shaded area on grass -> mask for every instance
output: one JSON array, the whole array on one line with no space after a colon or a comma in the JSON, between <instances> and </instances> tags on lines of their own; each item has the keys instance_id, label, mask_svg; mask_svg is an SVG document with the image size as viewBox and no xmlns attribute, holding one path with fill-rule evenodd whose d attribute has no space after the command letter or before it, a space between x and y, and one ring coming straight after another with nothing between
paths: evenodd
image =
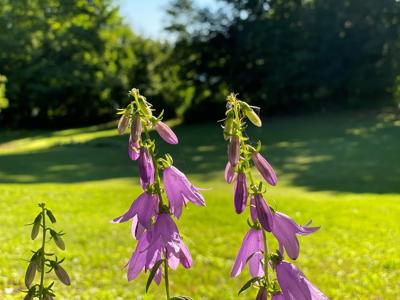
<instances>
[{"instance_id":1,"label":"shaded area on grass","mask_svg":"<svg viewBox=\"0 0 400 300\"><path fill-rule=\"evenodd\" d=\"M258 136L264 145L263 152L274 166L280 177L294 185L303 186L311 190L327 190L372 193L400 193L400 161L397 156L400 151L400 123L395 114L375 115L371 113L357 114L346 113L338 115L323 115L265 120L263 129L253 130L248 134ZM104 126L51 132L36 132L10 133L7 138L2 135L0 149L14 146L19 148L17 154L10 149L5 153L0 152L0 183L77 182L137 176L137 166L127 158L127 136L121 137L115 136L108 131L103 135L98 132L111 128L109 124ZM222 176L226 158L226 148L219 125L215 124L183 125L174 128L181 142L178 146L171 146L160 142L160 153L170 152L173 156L177 167L191 174L195 174L207 180L213 177ZM27 152L21 152L24 143L29 143L52 138L54 142L49 147ZM88 140L83 142L73 137L78 134L85 134ZM58 138L68 137L57 145ZM29 134L28 138L18 142L20 138Z\"/></svg>"}]
</instances>

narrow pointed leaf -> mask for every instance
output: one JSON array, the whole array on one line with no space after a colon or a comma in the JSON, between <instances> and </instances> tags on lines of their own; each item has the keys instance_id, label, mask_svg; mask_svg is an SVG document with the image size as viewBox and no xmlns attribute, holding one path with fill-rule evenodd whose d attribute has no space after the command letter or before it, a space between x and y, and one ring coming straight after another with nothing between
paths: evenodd
<instances>
[{"instance_id":1,"label":"narrow pointed leaf","mask_svg":"<svg viewBox=\"0 0 400 300\"><path fill-rule=\"evenodd\" d=\"M244 284L240 290L239 289L238 295L239 295L244 291L251 287L253 283L254 283L259 280L259 277L255 277L253 278L252 278Z\"/></svg>"},{"instance_id":2,"label":"narrow pointed leaf","mask_svg":"<svg viewBox=\"0 0 400 300\"><path fill-rule=\"evenodd\" d=\"M163 263L164 259L160 259L162 260L157 261L151 270L146 284L146 294L148 290L154 277L155 276L158 269L162 263Z\"/></svg>"}]
</instances>

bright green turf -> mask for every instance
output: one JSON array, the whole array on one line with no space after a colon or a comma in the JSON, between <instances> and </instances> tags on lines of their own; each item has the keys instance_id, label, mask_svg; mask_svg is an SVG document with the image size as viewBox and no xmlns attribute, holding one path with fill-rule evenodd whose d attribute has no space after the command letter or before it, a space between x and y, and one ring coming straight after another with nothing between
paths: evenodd
<instances>
[{"instance_id":1,"label":"bright green turf","mask_svg":"<svg viewBox=\"0 0 400 300\"><path fill-rule=\"evenodd\" d=\"M263 130L250 131L251 135L259 136L265 145L264 152L277 171L280 179L278 186L270 189L266 197L275 208L290 215L303 224L312 218L314 223L323 227L313 235L301 238L301 253L296 263L313 282L332 299L400 299L400 123L393 114L374 115L370 114L355 115L349 114L327 115L265 120ZM113 225L108 221L123 212L139 192L136 167L127 157L127 137L115 137L115 130L107 126L49 132L14 132L0 131L0 299L22 299L19 289L23 288L23 278L30 249L39 247L38 241L32 242L29 238L30 228L24 226L37 214L37 203L45 201L58 218L57 228L67 232L65 239L67 247L65 267L70 273L73 283L69 289L57 283L55 288L61 299L164 299L164 287L151 286L149 294L144 294L145 274L129 284L122 268L136 245L130 238L130 224ZM248 278L247 272L234 279L229 278L230 268L247 228L246 214L239 216L234 213L232 202L232 187L222 181L226 150L219 124L176 126L181 143L176 146L162 145L161 152L168 151L174 156L176 166L186 172L197 185L211 189L204 192L207 203L206 208L189 205L178 222L180 230L193 255L194 263L192 270L184 270L181 266L170 274L173 295L186 294L198 299L255 299L255 290L249 290L237 298L237 291Z\"/></svg>"}]
</instances>

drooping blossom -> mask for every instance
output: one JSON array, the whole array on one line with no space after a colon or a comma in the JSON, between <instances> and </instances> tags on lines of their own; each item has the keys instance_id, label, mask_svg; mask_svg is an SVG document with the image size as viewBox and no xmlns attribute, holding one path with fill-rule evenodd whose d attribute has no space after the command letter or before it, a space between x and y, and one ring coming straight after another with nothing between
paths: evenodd
<instances>
[{"instance_id":1,"label":"drooping blossom","mask_svg":"<svg viewBox=\"0 0 400 300\"><path fill-rule=\"evenodd\" d=\"M226 182L230 184L231 183L234 181L237 175L237 173L235 171L235 167L233 167L229 161L228 161L225 168L225 178Z\"/></svg>"},{"instance_id":2,"label":"drooping blossom","mask_svg":"<svg viewBox=\"0 0 400 300\"><path fill-rule=\"evenodd\" d=\"M245 173L241 172L237 175L237 179L235 183L234 192L234 203L235 209L238 214L242 213L245 208L247 204L248 192Z\"/></svg>"},{"instance_id":3,"label":"drooping blossom","mask_svg":"<svg viewBox=\"0 0 400 300\"><path fill-rule=\"evenodd\" d=\"M256 167L260 174L270 185L275 186L277 183L277 177L274 170L270 164L268 162L260 153L257 152L252 155L252 159Z\"/></svg>"},{"instance_id":4,"label":"drooping blossom","mask_svg":"<svg viewBox=\"0 0 400 300\"><path fill-rule=\"evenodd\" d=\"M140 272L144 269L149 271L160 259L166 259L169 267L174 270L177 268L180 262L185 268L190 268L192 265L192 258L190 253L186 246L182 241L177 228L175 224L169 215L165 213L162 213L156 217L156 221L153 227L142 235L132 256L128 264L128 281L132 280L137 277ZM154 279L159 284L161 277L161 265L158 271L160 275Z\"/></svg>"},{"instance_id":5,"label":"drooping blossom","mask_svg":"<svg viewBox=\"0 0 400 300\"><path fill-rule=\"evenodd\" d=\"M139 240L144 232L145 232L146 228L139 223L138 220L138 216L136 215L132 218L132 222L131 229L132 237L137 240Z\"/></svg>"},{"instance_id":6,"label":"drooping blossom","mask_svg":"<svg viewBox=\"0 0 400 300\"><path fill-rule=\"evenodd\" d=\"M240 140L239 136L234 136L231 136L229 145L228 146L228 159L230 163L233 167L237 166L240 156Z\"/></svg>"},{"instance_id":7,"label":"drooping blossom","mask_svg":"<svg viewBox=\"0 0 400 300\"><path fill-rule=\"evenodd\" d=\"M152 184L154 181L154 165L151 157L146 147L142 146L141 148L140 146L140 153L138 161L139 170L140 182L143 189L145 189L147 184Z\"/></svg>"},{"instance_id":8,"label":"drooping blossom","mask_svg":"<svg viewBox=\"0 0 400 300\"><path fill-rule=\"evenodd\" d=\"M280 292L278 293L277 293L273 295L272 294L272 299L270 300L285 300L285 299L282 293Z\"/></svg>"},{"instance_id":9,"label":"drooping blossom","mask_svg":"<svg viewBox=\"0 0 400 300\"><path fill-rule=\"evenodd\" d=\"M242 245L237 255L233 268L231 272L231 276L234 277L238 276L242 271L244 267L247 262L249 263L250 274L254 277L264 276L264 271L262 261L264 258L264 246L262 230L259 230L251 228L247 233L242 241Z\"/></svg>"},{"instance_id":10,"label":"drooping blossom","mask_svg":"<svg viewBox=\"0 0 400 300\"><path fill-rule=\"evenodd\" d=\"M254 194L252 197L250 209L251 215L253 222L254 222L257 218L261 225L266 231L271 232L271 231L274 226L273 220L274 221L272 212L269 206L264 199L261 194Z\"/></svg>"},{"instance_id":11,"label":"drooping blossom","mask_svg":"<svg viewBox=\"0 0 400 300\"><path fill-rule=\"evenodd\" d=\"M171 212L178 218L179 218L182 212L182 208L190 201L196 205L205 206L205 201L203 197L199 192L199 189L192 184L182 172L173 166L170 166L164 170L163 175L165 191L168 199Z\"/></svg>"},{"instance_id":12,"label":"drooping blossom","mask_svg":"<svg viewBox=\"0 0 400 300\"><path fill-rule=\"evenodd\" d=\"M128 152L130 159L135 161L139 158L140 152L140 148L139 141L133 142L131 137L130 135L128 146Z\"/></svg>"},{"instance_id":13,"label":"drooping blossom","mask_svg":"<svg viewBox=\"0 0 400 300\"><path fill-rule=\"evenodd\" d=\"M315 227L301 226L296 223L288 216L280 212L276 212L273 216L274 224L272 232L277 239L279 243L280 252L283 254L285 249L289 257L294 260L298 258L299 252L299 242L295 234L303 235L307 235L313 233L321 227Z\"/></svg>"},{"instance_id":14,"label":"drooping blossom","mask_svg":"<svg viewBox=\"0 0 400 300\"><path fill-rule=\"evenodd\" d=\"M158 121L154 127L155 129L163 140L168 143L171 144L178 144L178 139L177 137L170 127L161 121Z\"/></svg>"},{"instance_id":15,"label":"drooping blossom","mask_svg":"<svg viewBox=\"0 0 400 300\"><path fill-rule=\"evenodd\" d=\"M284 300L326 300L328 299L317 287L313 285L297 267L290 263L286 261L280 261L276 266L276 273L278 282L281 288Z\"/></svg>"},{"instance_id":16,"label":"drooping blossom","mask_svg":"<svg viewBox=\"0 0 400 300\"><path fill-rule=\"evenodd\" d=\"M258 294L257 292L256 300L267 300L267 289L266 291L265 287L261 286L259 289Z\"/></svg>"},{"instance_id":17,"label":"drooping blossom","mask_svg":"<svg viewBox=\"0 0 400 300\"><path fill-rule=\"evenodd\" d=\"M145 228L149 229L151 225L153 217L157 215L159 206L159 198L157 194L151 194L144 191L132 204L127 212L113 220L114 223L122 223L132 219L135 216L137 216L137 222Z\"/></svg>"}]
</instances>

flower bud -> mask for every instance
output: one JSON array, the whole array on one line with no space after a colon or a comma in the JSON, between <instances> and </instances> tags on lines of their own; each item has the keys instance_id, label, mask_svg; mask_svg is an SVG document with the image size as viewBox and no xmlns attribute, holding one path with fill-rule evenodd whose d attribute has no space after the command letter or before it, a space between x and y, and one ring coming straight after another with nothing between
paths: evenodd
<instances>
[{"instance_id":1,"label":"flower bud","mask_svg":"<svg viewBox=\"0 0 400 300\"><path fill-rule=\"evenodd\" d=\"M229 140L230 136L232 136L233 125L234 121L234 115L233 111L229 111L227 114L227 117L225 121L224 128L224 138L225 140Z\"/></svg>"},{"instance_id":2,"label":"flower bud","mask_svg":"<svg viewBox=\"0 0 400 300\"><path fill-rule=\"evenodd\" d=\"M71 283L70 280L68 273L58 264L56 264L54 268L54 270L57 276L62 283L68 286Z\"/></svg>"},{"instance_id":3,"label":"flower bud","mask_svg":"<svg viewBox=\"0 0 400 300\"><path fill-rule=\"evenodd\" d=\"M129 125L129 119L124 115L122 115L119 120L118 125L118 133L119 135L123 135L128 127Z\"/></svg>"},{"instance_id":4,"label":"flower bud","mask_svg":"<svg viewBox=\"0 0 400 300\"><path fill-rule=\"evenodd\" d=\"M262 126L262 124L261 120L257 114L255 112L247 103L243 102L240 103L243 111L246 116L255 126L260 127Z\"/></svg>"},{"instance_id":5,"label":"flower bud","mask_svg":"<svg viewBox=\"0 0 400 300\"><path fill-rule=\"evenodd\" d=\"M50 230L50 233L52 237L53 238L55 243L61 250L65 250L65 244L63 240L60 235L61 234L59 234L53 230Z\"/></svg>"},{"instance_id":6,"label":"flower bud","mask_svg":"<svg viewBox=\"0 0 400 300\"><path fill-rule=\"evenodd\" d=\"M150 118L152 116L152 112L148 104L143 96L139 96L138 99L139 107L143 114L148 118Z\"/></svg>"},{"instance_id":7,"label":"flower bud","mask_svg":"<svg viewBox=\"0 0 400 300\"><path fill-rule=\"evenodd\" d=\"M31 238L32 240L36 239L36 238L38 235L40 227L40 219L37 223L37 221L34 222L31 233Z\"/></svg>"},{"instance_id":8,"label":"flower bud","mask_svg":"<svg viewBox=\"0 0 400 300\"><path fill-rule=\"evenodd\" d=\"M232 136L228 147L228 159L231 165L234 167L238 164L240 156L240 140L239 136Z\"/></svg>"},{"instance_id":9,"label":"flower bud","mask_svg":"<svg viewBox=\"0 0 400 300\"><path fill-rule=\"evenodd\" d=\"M35 277L37 269L37 264L31 261L28 266L27 271L26 269L25 280L25 285L29 288L33 281Z\"/></svg>"},{"instance_id":10,"label":"flower bud","mask_svg":"<svg viewBox=\"0 0 400 300\"><path fill-rule=\"evenodd\" d=\"M176 144L178 143L178 139L174 132L173 132L169 126L164 123L160 121L158 121L154 127L155 129L163 140L168 143L171 144Z\"/></svg>"},{"instance_id":11,"label":"flower bud","mask_svg":"<svg viewBox=\"0 0 400 300\"><path fill-rule=\"evenodd\" d=\"M136 144L139 140L142 132L142 128L141 119L139 115L137 113L132 120L131 129L131 137L132 143Z\"/></svg>"},{"instance_id":12,"label":"flower bud","mask_svg":"<svg viewBox=\"0 0 400 300\"><path fill-rule=\"evenodd\" d=\"M252 155L252 162L253 160L255 166L259 172L260 174L270 185L275 186L277 183L277 177L274 170L270 164L268 162L260 153L257 152Z\"/></svg>"},{"instance_id":13,"label":"flower bud","mask_svg":"<svg viewBox=\"0 0 400 300\"><path fill-rule=\"evenodd\" d=\"M238 214L242 213L245 208L247 204L248 193L246 179L245 173L241 172L239 172L235 185L234 190L234 204L237 215Z\"/></svg>"},{"instance_id":14,"label":"flower bud","mask_svg":"<svg viewBox=\"0 0 400 300\"><path fill-rule=\"evenodd\" d=\"M52 223L56 223L56 220L52 212L50 211L52 210L48 210L47 208L46 213Z\"/></svg>"}]
</instances>

